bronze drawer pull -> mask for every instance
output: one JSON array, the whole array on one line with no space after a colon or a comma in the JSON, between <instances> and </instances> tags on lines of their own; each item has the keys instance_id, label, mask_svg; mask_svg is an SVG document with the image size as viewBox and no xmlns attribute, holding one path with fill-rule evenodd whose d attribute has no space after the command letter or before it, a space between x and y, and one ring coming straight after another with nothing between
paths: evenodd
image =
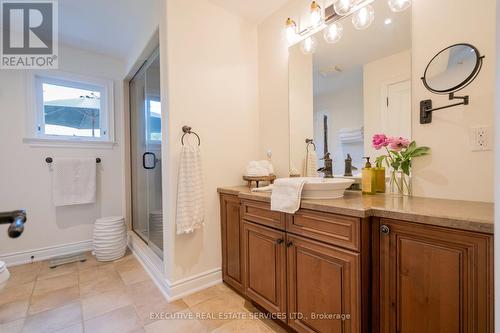
<instances>
[{"instance_id":1,"label":"bronze drawer pull","mask_svg":"<svg viewBox=\"0 0 500 333\"><path fill-rule=\"evenodd\" d=\"M289 247L293 246L293 242L292 241L288 241L290 242L287 242L287 247Z\"/></svg>"},{"instance_id":2,"label":"bronze drawer pull","mask_svg":"<svg viewBox=\"0 0 500 333\"><path fill-rule=\"evenodd\" d=\"M283 239L277 239L276 242L277 245L281 245L284 241Z\"/></svg>"}]
</instances>

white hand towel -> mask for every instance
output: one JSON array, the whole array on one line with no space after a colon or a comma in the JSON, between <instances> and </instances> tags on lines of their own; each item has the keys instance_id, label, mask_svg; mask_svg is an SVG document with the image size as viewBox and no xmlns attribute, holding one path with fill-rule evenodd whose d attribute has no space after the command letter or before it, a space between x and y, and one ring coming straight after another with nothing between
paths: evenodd
<instances>
[{"instance_id":1,"label":"white hand towel","mask_svg":"<svg viewBox=\"0 0 500 333\"><path fill-rule=\"evenodd\" d=\"M178 235L186 233L190 233L200 228L204 225L204 210L203 187L201 156L200 150L198 146L194 146L187 143L182 147L180 162L178 184L176 220L176 231Z\"/></svg>"},{"instance_id":2,"label":"white hand towel","mask_svg":"<svg viewBox=\"0 0 500 333\"><path fill-rule=\"evenodd\" d=\"M95 203L96 199L96 162L95 158L58 158L54 160L53 169L53 201L55 206L61 206L85 204Z\"/></svg>"},{"instance_id":3,"label":"white hand towel","mask_svg":"<svg viewBox=\"0 0 500 333\"><path fill-rule=\"evenodd\" d=\"M301 197L303 187L307 180L307 178L304 177L300 178L281 178L276 180L273 187L271 197L271 210L284 212L292 214L296 212L300 207Z\"/></svg>"},{"instance_id":4,"label":"white hand towel","mask_svg":"<svg viewBox=\"0 0 500 333\"><path fill-rule=\"evenodd\" d=\"M305 177L318 177L317 166L317 160L318 160L317 156L316 151L311 149L307 152L306 159L304 163L304 173L303 173Z\"/></svg>"}]
</instances>

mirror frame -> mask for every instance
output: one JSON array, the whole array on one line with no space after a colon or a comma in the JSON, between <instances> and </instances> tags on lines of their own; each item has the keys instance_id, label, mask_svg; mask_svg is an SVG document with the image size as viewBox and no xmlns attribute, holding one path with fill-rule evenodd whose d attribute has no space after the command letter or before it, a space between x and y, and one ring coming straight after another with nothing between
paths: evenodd
<instances>
[{"instance_id":1,"label":"mirror frame","mask_svg":"<svg viewBox=\"0 0 500 333\"><path fill-rule=\"evenodd\" d=\"M473 82L481 70L484 56L481 56L478 49L474 46L470 44L466 43L459 43L448 46L440 51L431 59L427 65L422 78L421 78L424 85L428 90L434 93L439 94L448 94L456 92L463 89ZM444 52L449 49L456 46L465 46L469 47L474 50L476 57L476 63L474 68L470 75L464 80L459 84L447 89L443 90L439 90L431 88L428 84L426 78L427 72L430 66L434 60Z\"/></svg>"}]
</instances>

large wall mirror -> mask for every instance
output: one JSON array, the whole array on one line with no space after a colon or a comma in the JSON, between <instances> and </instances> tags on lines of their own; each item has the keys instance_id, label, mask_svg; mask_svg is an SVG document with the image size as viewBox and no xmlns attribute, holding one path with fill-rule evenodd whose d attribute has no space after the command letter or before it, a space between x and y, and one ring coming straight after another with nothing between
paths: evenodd
<instances>
[{"instance_id":1,"label":"large wall mirror","mask_svg":"<svg viewBox=\"0 0 500 333\"><path fill-rule=\"evenodd\" d=\"M323 158L325 151L325 133L328 151L333 161L333 175L340 177L344 175L344 162L348 154L352 157L352 163L358 170L354 174L361 171L363 156L377 156L371 145L371 137L377 133L384 133L390 136L402 136L411 139L411 8L403 12L396 13L390 10L386 1L376 0L372 5L375 10L375 20L366 30L356 30L348 16L339 21L343 27L343 36L337 43L328 43L323 36L325 32L319 31L313 36L317 43L315 52L307 52L301 42L289 47L289 108L290 130L290 171L304 175L306 155L306 138L314 139L318 158L317 162L318 168L323 167Z\"/></svg>"}]
</instances>

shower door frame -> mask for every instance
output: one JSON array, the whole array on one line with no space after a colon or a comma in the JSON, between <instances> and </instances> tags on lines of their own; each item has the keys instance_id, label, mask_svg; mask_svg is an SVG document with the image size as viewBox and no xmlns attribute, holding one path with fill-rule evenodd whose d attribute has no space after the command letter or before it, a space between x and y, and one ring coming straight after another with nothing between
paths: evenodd
<instances>
[{"instance_id":1,"label":"shower door frame","mask_svg":"<svg viewBox=\"0 0 500 333\"><path fill-rule=\"evenodd\" d=\"M134 109L132 102L130 85L137 76L143 74L154 61L160 57L160 48L159 45L154 48L154 50L140 66L137 70L126 83L128 92L128 116L127 114L129 136L128 139L129 169L127 176L127 182L129 182L128 188L130 189L129 204L130 227L134 234L142 241L163 261L163 250L151 241L149 235L149 216L148 219L148 235L147 239L139 232L134 227L134 201L133 168L134 159L132 150L134 144L132 140L133 137L132 120ZM147 86L145 85L143 92L144 99L145 99ZM163 143L160 140L160 151ZM161 245L164 246L163 240ZM145 76L148 73L144 73ZM161 101L161 95L160 97L160 103ZM150 212L148 207L148 213ZM161 168L161 163L159 167ZM149 193L149 186L148 191Z\"/></svg>"}]
</instances>

